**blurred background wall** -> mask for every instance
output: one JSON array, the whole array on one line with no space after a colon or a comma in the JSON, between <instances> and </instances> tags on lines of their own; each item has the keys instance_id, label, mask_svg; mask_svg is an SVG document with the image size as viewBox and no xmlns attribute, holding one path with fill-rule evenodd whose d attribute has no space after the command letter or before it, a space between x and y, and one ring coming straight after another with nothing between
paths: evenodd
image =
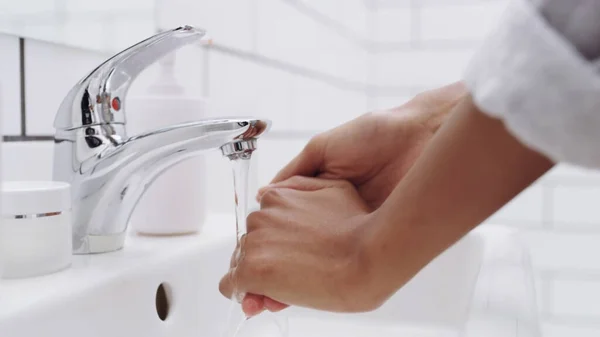
<instances>
[{"instance_id":1,"label":"blurred background wall","mask_svg":"<svg viewBox=\"0 0 600 337\"><path fill-rule=\"evenodd\" d=\"M11 33L0 34L0 75L3 142L2 179L51 179L53 119L59 103L76 81L110 55L158 30L189 24L207 28L215 44L208 48L187 46L177 53L177 77L190 93L207 99L209 117L245 115L266 117L273 120L273 130L261 140L252 167L252 189L268 182L279 169L301 150L310 137L369 111L401 105L419 92L458 80L472 53L493 27L505 4L505 0L194 0L151 1L139 0L91 2L71 0L10 2L2 0L0 4L0 28ZM599 173L566 165L560 165L487 221L520 229L532 253L545 336L597 336L600 332L600 184ZM208 153L208 183L204 187L209 195L209 209L214 212L233 212L232 184L228 164L218 153ZM157 68L153 67L140 76L129 95L140 95L155 76Z\"/></svg>"}]
</instances>

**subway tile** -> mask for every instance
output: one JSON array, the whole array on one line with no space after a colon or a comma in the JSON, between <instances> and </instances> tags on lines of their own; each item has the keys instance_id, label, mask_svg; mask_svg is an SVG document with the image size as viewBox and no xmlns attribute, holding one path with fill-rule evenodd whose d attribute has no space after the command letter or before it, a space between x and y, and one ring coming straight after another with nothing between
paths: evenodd
<instances>
[{"instance_id":1,"label":"subway tile","mask_svg":"<svg viewBox=\"0 0 600 337\"><path fill-rule=\"evenodd\" d=\"M224 116L255 115L258 97L255 82L262 80L258 76L258 69L256 65L250 62L228 55L215 51L210 51L209 93L211 110L211 116L220 117Z\"/></svg>"},{"instance_id":2,"label":"subway tile","mask_svg":"<svg viewBox=\"0 0 600 337\"><path fill-rule=\"evenodd\" d=\"M540 185L533 185L522 192L494 214L485 222L489 222L503 224L528 225L541 226L543 221L544 201L544 188Z\"/></svg>"},{"instance_id":3,"label":"subway tile","mask_svg":"<svg viewBox=\"0 0 600 337\"><path fill-rule=\"evenodd\" d=\"M360 92L342 90L324 83L303 77L297 76L294 80L294 91L292 113L292 125L295 130L314 131L323 131L334 127L346 122L367 112L367 99L365 94Z\"/></svg>"},{"instance_id":4,"label":"subway tile","mask_svg":"<svg viewBox=\"0 0 600 337\"><path fill-rule=\"evenodd\" d=\"M600 234L595 234L587 233L577 234L559 231L523 230L521 233L523 241L526 245L531 255L531 260L534 268L538 270L591 270L600 271L600 262L597 257L600 256L600 247L597 242L600 242Z\"/></svg>"},{"instance_id":5,"label":"subway tile","mask_svg":"<svg viewBox=\"0 0 600 337\"><path fill-rule=\"evenodd\" d=\"M104 11L110 10L111 11L129 11L136 10L140 11L153 9L155 5L154 2L145 0L129 0L125 1L119 0L103 0L102 2L73 0L64 0L60 2L63 7L71 13L84 13Z\"/></svg>"},{"instance_id":6,"label":"subway tile","mask_svg":"<svg viewBox=\"0 0 600 337\"><path fill-rule=\"evenodd\" d=\"M54 134L53 122L57 111L62 101L72 87L84 76L104 61L106 57L96 53L33 40L25 40L25 84L26 96L27 130L28 134Z\"/></svg>"},{"instance_id":7,"label":"subway tile","mask_svg":"<svg viewBox=\"0 0 600 337\"><path fill-rule=\"evenodd\" d=\"M52 180L53 151L53 142L4 142L2 145L2 180Z\"/></svg>"},{"instance_id":8,"label":"subway tile","mask_svg":"<svg viewBox=\"0 0 600 337\"><path fill-rule=\"evenodd\" d=\"M600 327L588 326L579 326L575 324L562 324L546 322L542 324L542 332L544 337L563 337L567 336L588 337L595 337L600 336Z\"/></svg>"},{"instance_id":9,"label":"subway tile","mask_svg":"<svg viewBox=\"0 0 600 337\"><path fill-rule=\"evenodd\" d=\"M540 179L541 182L555 186L556 185L582 185L586 186L595 185L600 185L600 170L591 169L568 164L558 164L556 166Z\"/></svg>"},{"instance_id":10,"label":"subway tile","mask_svg":"<svg viewBox=\"0 0 600 337\"><path fill-rule=\"evenodd\" d=\"M568 227L569 223L584 225L584 224L597 225L600 231L600 210L598 202L600 201L600 186L570 186L566 184L554 187L553 196L553 221Z\"/></svg>"},{"instance_id":11,"label":"subway tile","mask_svg":"<svg viewBox=\"0 0 600 337\"><path fill-rule=\"evenodd\" d=\"M307 16L300 13L291 6L279 0L258 0L257 51L262 55L299 66L345 79L362 82L366 79L367 53L361 46Z\"/></svg>"},{"instance_id":12,"label":"subway tile","mask_svg":"<svg viewBox=\"0 0 600 337\"><path fill-rule=\"evenodd\" d=\"M364 0L348 0L344 1L344 5L341 7L339 1L335 0L321 0L317 1L303 0L301 2L307 6L317 11L329 19L334 21L349 31L353 32L357 37L366 37L366 23L368 12L365 7ZM291 0L283 0L287 2Z\"/></svg>"},{"instance_id":13,"label":"subway tile","mask_svg":"<svg viewBox=\"0 0 600 337\"><path fill-rule=\"evenodd\" d=\"M290 76L282 71L258 65L252 62L211 50L210 63L210 75L209 84L211 116L254 116L271 119L273 123L273 130L290 129L291 89Z\"/></svg>"},{"instance_id":14,"label":"subway tile","mask_svg":"<svg viewBox=\"0 0 600 337\"><path fill-rule=\"evenodd\" d=\"M368 107L368 111L381 110L385 110L395 108L401 106L409 101L414 97L406 95L398 95L396 96L374 96L370 97L370 103Z\"/></svg>"},{"instance_id":15,"label":"subway tile","mask_svg":"<svg viewBox=\"0 0 600 337\"><path fill-rule=\"evenodd\" d=\"M552 298L552 305L548 309L551 314L559 316L561 315L591 317L596 317L598 322L600 322L600 280L595 281L585 280L575 280L570 278L568 279L555 279L550 283Z\"/></svg>"},{"instance_id":16,"label":"subway tile","mask_svg":"<svg viewBox=\"0 0 600 337\"><path fill-rule=\"evenodd\" d=\"M146 14L140 13L133 17L129 18L125 17L108 24L104 24L104 30L101 36L104 36L105 46L102 50L108 50L116 53L142 41L157 33L156 22L154 19L154 13L148 11ZM164 28L171 29L181 26L181 24ZM127 34L123 34L121 33L127 30ZM106 34L108 30L111 34ZM90 49L98 49L93 47Z\"/></svg>"},{"instance_id":17,"label":"subway tile","mask_svg":"<svg viewBox=\"0 0 600 337\"><path fill-rule=\"evenodd\" d=\"M382 9L374 11L372 15L373 27L372 37L374 41L382 43L399 42L405 42L410 41L411 35L411 22L413 19L410 8L402 8Z\"/></svg>"},{"instance_id":18,"label":"subway tile","mask_svg":"<svg viewBox=\"0 0 600 337\"><path fill-rule=\"evenodd\" d=\"M232 168L228 159L224 157L217 151L211 151L204 154L206 166L206 185L201 188L205 188L207 204L207 211L210 213L233 213L235 209L234 200L234 194ZM256 159L251 162L254 163Z\"/></svg>"},{"instance_id":19,"label":"subway tile","mask_svg":"<svg viewBox=\"0 0 600 337\"><path fill-rule=\"evenodd\" d=\"M334 99L339 103L336 109L332 114L332 116L338 115L339 117L332 120L331 128L347 122L368 112L367 95L361 92L351 91L336 89Z\"/></svg>"},{"instance_id":20,"label":"subway tile","mask_svg":"<svg viewBox=\"0 0 600 337\"><path fill-rule=\"evenodd\" d=\"M419 11L419 18L420 28L419 33L422 40L481 40L491 31L496 24L505 7L505 3L498 1L486 1L467 4L426 5L421 7Z\"/></svg>"},{"instance_id":21,"label":"subway tile","mask_svg":"<svg viewBox=\"0 0 600 337\"><path fill-rule=\"evenodd\" d=\"M98 20L99 21L90 20L82 24L81 19L67 19L55 34L55 38L43 39L47 41L54 41L58 42L63 46L72 46L86 50L112 50L117 45L117 36L120 35L121 37L130 36L129 30L135 30L130 28L127 30L128 34L119 34L114 31L116 24L112 22L108 25L106 21ZM96 37L91 40L91 36Z\"/></svg>"},{"instance_id":22,"label":"subway tile","mask_svg":"<svg viewBox=\"0 0 600 337\"><path fill-rule=\"evenodd\" d=\"M6 25L6 23L2 22L2 30L13 32L19 36L42 41L63 41L65 33L63 30L61 25L57 25L46 20L39 20L36 16L32 15L26 22L18 21L11 26Z\"/></svg>"},{"instance_id":23,"label":"subway tile","mask_svg":"<svg viewBox=\"0 0 600 337\"><path fill-rule=\"evenodd\" d=\"M183 0L173 0L166 2L160 2L157 9L158 17L158 27L165 29L185 25L193 25L205 29L216 44L224 45L250 51L253 47L255 16L255 0L240 1L232 0L195 1Z\"/></svg>"},{"instance_id":24,"label":"subway tile","mask_svg":"<svg viewBox=\"0 0 600 337\"><path fill-rule=\"evenodd\" d=\"M428 51L416 50L414 51L396 52L378 53L374 54L372 61L374 65L373 76L374 82L379 85L386 86L404 86L422 89L433 88L460 80L463 72L473 54L473 50L447 51Z\"/></svg>"},{"instance_id":25,"label":"subway tile","mask_svg":"<svg viewBox=\"0 0 600 337\"><path fill-rule=\"evenodd\" d=\"M259 148L256 152L256 162L258 175L257 178L257 186L264 186L268 184L282 168L286 166L289 162L299 154L308 142L310 138L287 139L283 138L269 138L268 136L259 140Z\"/></svg>"},{"instance_id":26,"label":"subway tile","mask_svg":"<svg viewBox=\"0 0 600 337\"><path fill-rule=\"evenodd\" d=\"M111 16L102 12L88 15L88 19L83 19L84 14L78 13L71 14L61 25L56 25L49 29L57 29L54 33L54 37L43 39L47 41L60 41L61 45L72 46L82 49L104 53L114 54L150 37L156 33L156 23L151 12L137 11L123 12L116 13Z\"/></svg>"},{"instance_id":27,"label":"subway tile","mask_svg":"<svg viewBox=\"0 0 600 337\"><path fill-rule=\"evenodd\" d=\"M52 2L45 0L29 0L27 1L4 1L0 2L0 13L10 13L11 15L22 14L29 14L42 13L54 10L56 5Z\"/></svg>"},{"instance_id":28,"label":"subway tile","mask_svg":"<svg viewBox=\"0 0 600 337\"><path fill-rule=\"evenodd\" d=\"M175 51L174 77L177 84L183 87L184 95L194 97L202 97L204 94L204 76L206 76L206 50L193 46L185 46ZM160 84L163 77L162 73L163 69L159 61L151 65L136 78L132 84L127 99L135 97L139 98L150 95L148 92L149 86Z\"/></svg>"},{"instance_id":29,"label":"subway tile","mask_svg":"<svg viewBox=\"0 0 600 337\"><path fill-rule=\"evenodd\" d=\"M21 118L21 100L20 77L19 40L16 36L0 34L0 112L2 119L2 134L7 135L16 135L20 134Z\"/></svg>"},{"instance_id":30,"label":"subway tile","mask_svg":"<svg viewBox=\"0 0 600 337\"><path fill-rule=\"evenodd\" d=\"M367 0L369 7L373 9L388 9L409 7L415 4L414 0ZM455 6L477 4L489 2L504 2L508 0L453 0L450 2L447 0L419 0L418 5L422 6L445 5L457 5Z\"/></svg>"}]
</instances>

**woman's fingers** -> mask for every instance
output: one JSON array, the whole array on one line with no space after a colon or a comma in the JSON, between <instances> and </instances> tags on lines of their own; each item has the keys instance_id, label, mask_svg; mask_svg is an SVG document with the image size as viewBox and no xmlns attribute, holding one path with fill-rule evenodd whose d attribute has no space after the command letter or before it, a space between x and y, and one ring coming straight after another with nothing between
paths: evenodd
<instances>
[{"instance_id":1,"label":"woman's fingers","mask_svg":"<svg viewBox=\"0 0 600 337\"><path fill-rule=\"evenodd\" d=\"M289 307L288 305L282 303L272 299L268 297L264 297L264 308L272 312L276 312L280 311Z\"/></svg>"},{"instance_id":2,"label":"woman's fingers","mask_svg":"<svg viewBox=\"0 0 600 337\"><path fill-rule=\"evenodd\" d=\"M352 185L346 181L338 180L333 180L320 178L300 176L294 176L282 181L271 184L260 189L259 190L257 196L257 201L261 202L263 198L268 194L277 195L277 189L289 189L308 192L312 191L316 191L327 188L338 187L344 187L344 185L351 187Z\"/></svg>"},{"instance_id":3,"label":"woman's fingers","mask_svg":"<svg viewBox=\"0 0 600 337\"><path fill-rule=\"evenodd\" d=\"M265 296L253 294L247 294L242 302L242 308L247 317L255 316L261 313L265 310L268 310L272 312L278 312L289 307L289 306Z\"/></svg>"},{"instance_id":4,"label":"woman's fingers","mask_svg":"<svg viewBox=\"0 0 600 337\"><path fill-rule=\"evenodd\" d=\"M241 305L243 311L247 317L251 317L259 314L265 310L265 297L261 295L251 294L247 294L242 301Z\"/></svg>"}]
</instances>

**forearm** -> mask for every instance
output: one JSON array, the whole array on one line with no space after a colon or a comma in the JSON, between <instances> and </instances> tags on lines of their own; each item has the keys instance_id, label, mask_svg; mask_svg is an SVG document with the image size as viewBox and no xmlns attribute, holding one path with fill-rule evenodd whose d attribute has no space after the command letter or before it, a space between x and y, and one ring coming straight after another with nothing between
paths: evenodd
<instances>
[{"instance_id":1,"label":"forearm","mask_svg":"<svg viewBox=\"0 0 600 337\"><path fill-rule=\"evenodd\" d=\"M390 281L389 287L401 286L430 261L497 210L543 174L553 165L548 159L524 146L508 133L501 121L493 119L479 112L468 95L459 103L410 171L377 212L373 214L374 222L369 234L369 258L378 261L380 273L386 273L378 276Z\"/></svg>"}]
</instances>

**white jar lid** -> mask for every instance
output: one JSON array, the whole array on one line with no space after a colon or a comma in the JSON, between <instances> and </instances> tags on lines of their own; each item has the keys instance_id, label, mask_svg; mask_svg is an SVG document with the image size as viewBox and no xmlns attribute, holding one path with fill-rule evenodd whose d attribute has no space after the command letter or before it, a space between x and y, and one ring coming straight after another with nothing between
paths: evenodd
<instances>
[{"instance_id":1,"label":"white jar lid","mask_svg":"<svg viewBox=\"0 0 600 337\"><path fill-rule=\"evenodd\" d=\"M1 210L3 216L33 215L66 211L71 209L71 199L70 186L68 183L55 181L7 181L2 183L2 199Z\"/></svg>"}]
</instances>

